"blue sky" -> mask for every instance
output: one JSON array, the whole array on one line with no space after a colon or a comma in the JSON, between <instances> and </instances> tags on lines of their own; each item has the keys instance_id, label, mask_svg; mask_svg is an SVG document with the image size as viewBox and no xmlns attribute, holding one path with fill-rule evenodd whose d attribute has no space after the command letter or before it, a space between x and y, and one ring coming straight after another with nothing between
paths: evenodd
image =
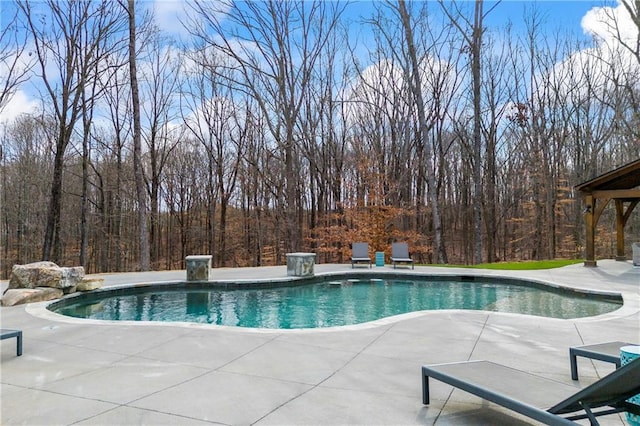
<instances>
[{"instance_id":1,"label":"blue sky","mask_svg":"<svg viewBox=\"0 0 640 426\"><path fill-rule=\"evenodd\" d=\"M516 25L522 24L524 14L533 8L537 8L546 17L548 29L561 27L567 30L581 32L581 21L587 12L593 8L605 5L615 5L616 1L598 0L544 0L540 1L510 0L499 1L485 0L485 12L495 6L487 16L485 23L490 27L500 27L510 20ZM179 24L179 18L185 14L185 0L142 0L141 3L155 9L157 23L166 30L175 34L184 34ZM355 21L359 17L367 17L372 13L376 0L355 0L346 8L347 15ZM10 14L14 8L11 0L0 0L0 25L8 25ZM473 8L473 0L458 0L459 4ZM425 0L433 3L433 9L439 8L435 0Z\"/></svg>"},{"instance_id":2,"label":"blue sky","mask_svg":"<svg viewBox=\"0 0 640 426\"><path fill-rule=\"evenodd\" d=\"M583 36L586 41L591 37L585 34L584 26L593 29L598 27L598 23L593 19L594 11L603 6L617 7L617 1L567 0L526 1L516 0L503 0L496 5L495 1L485 0L485 12L491 10L484 21L488 31L498 34L507 23L511 22L516 31L524 27L525 15L529 15L534 8L540 13L544 31L554 36L559 30L575 36ZM139 3L154 10L157 25L171 35L177 38L184 38L186 34L179 22L186 15L185 0L150 0ZM16 99L6 108L0 112L0 122L14 117L23 110L29 110L37 103L26 84L16 95ZM371 16L377 6L382 5L373 1L358 0L349 4L346 11L348 18L355 23ZM13 7L12 1L6 0L0 0L1 18L1 25L8 25L8 15ZM457 4L468 9L471 14L474 4L472 0L459 0ZM441 8L435 0L425 0L431 2L430 6L434 12ZM363 25L353 28L357 31L367 31ZM366 37L366 33L361 32L360 37ZM0 78L2 78L2 70L0 66Z\"/></svg>"},{"instance_id":3,"label":"blue sky","mask_svg":"<svg viewBox=\"0 0 640 426\"><path fill-rule=\"evenodd\" d=\"M509 20L513 21L514 25L522 24L525 13L533 8L537 8L547 20L547 26L549 30L561 28L571 31L582 32L581 21L588 11L595 7L600 7L607 3L603 1L577 0L552 0L532 2L528 1L512 0L502 0L488 15L485 23L489 26L500 26ZM488 11L495 2L486 1L484 7Z\"/></svg>"}]
</instances>

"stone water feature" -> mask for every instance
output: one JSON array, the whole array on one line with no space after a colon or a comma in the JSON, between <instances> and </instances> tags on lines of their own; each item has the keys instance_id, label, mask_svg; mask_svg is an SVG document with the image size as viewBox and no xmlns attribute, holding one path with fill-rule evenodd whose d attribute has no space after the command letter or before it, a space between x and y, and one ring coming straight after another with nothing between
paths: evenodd
<instances>
[{"instance_id":1,"label":"stone water feature","mask_svg":"<svg viewBox=\"0 0 640 426\"><path fill-rule=\"evenodd\" d=\"M296 253L286 253L287 263L287 276L308 277L314 275L315 253L307 253L300 252Z\"/></svg>"},{"instance_id":2,"label":"stone water feature","mask_svg":"<svg viewBox=\"0 0 640 426\"><path fill-rule=\"evenodd\" d=\"M187 281L208 281L210 277L211 270L212 256L210 255L190 255L185 258L186 265Z\"/></svg>"}]
</instances>

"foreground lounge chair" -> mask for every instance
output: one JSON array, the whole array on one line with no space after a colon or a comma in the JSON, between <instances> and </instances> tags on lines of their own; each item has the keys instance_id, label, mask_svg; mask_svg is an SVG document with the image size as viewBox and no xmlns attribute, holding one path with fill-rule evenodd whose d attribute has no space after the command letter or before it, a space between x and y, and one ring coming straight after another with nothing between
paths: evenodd
<instances>
[{"instance_id":1,"label":"foreground lounge chair","mask_svg":"<svg viewBox=\"0 0 640 426\"><path fill-rule=\"evenodd\" d=\"M352 269L354 266L354 264L361 263L368 263L370 269L372 264L372 263L368 253L368 243L359 242L352 244L352 255L351 259Z\"/></svg>"},{"instance_id":2,"label":"foreground lounge chair","mask_svg":"<svg viewBox=\"0 0 640 426\"><path fill-rule=\"evenodd\" d=\"M640 406L624 401L640 392L640 358L625 365L594 383L582 389L574 385L567 384L487 361L476 361L422 366L423 404L429 404L429 377L431 377L548 425L576 425L572 420L589 419L591 425L599 425L596 417L625 411L640 415ZM601 408L598 412L592 411Z\"/></svg>"},{"instance_id":3,"label":"foreground lounge chair","mask_svg":"<svg viewBox=\"0 0 640 426\"><path fill-rule=\"evenodd\" d=\"M4 329L0 329L0 340L12 338L16 338L16 355L21 357L22 353L22 330Z\"/></svg>"},{"instance_id":4,"label":"foreground lounge chair","mask_svg":"<svg viewBox=\"0 0 640 426\"><path fill-rule=\"evenodd\" d=\"M572 380L578 380L577 357L579 356L587 358L594 359L615 364L618 369L621 365L620 352L620 348L624 346L636 346L633 344L615 340L614 342L610 342L570 347L569 351L570 359L571 376Z\"/></svg>"},{"instance_id":5,"label":"foreground lounge chair","mask_svg":"<svg viewBox=\"0 0 640 426\"><path fill-rule=\"evenodd\" d=\"M397 263L410 263L413 270L414 268L413 260L409 256L408 244L406 243L392 243L392 249L391 260L395 270Z\"/></svg>"}]
</instances>

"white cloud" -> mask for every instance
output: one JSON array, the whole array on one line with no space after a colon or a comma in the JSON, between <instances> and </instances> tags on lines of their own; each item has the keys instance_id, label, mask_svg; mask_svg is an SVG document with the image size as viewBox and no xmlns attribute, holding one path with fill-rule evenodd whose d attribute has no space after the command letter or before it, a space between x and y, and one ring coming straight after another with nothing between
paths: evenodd
<instances>
[{"instance_id":1,"label":"white cloud","mask_svg":"<svg viewBox=\"0 0 640 426\"><path fill-rule=\"evenodd\" d=\"M627 7L632 8L636 14L640 11L635 10L636 4L630 0L617 0L617 6L594 7L586 13L581 22L584 32L593 36L596 42L596 47L592 49L587 49L577 52L574 62L589 70L592 76L597 76L598 86L603 90L611 90L615 79L615 84L638 84L638 77L640 73L640 64L631 51L627 47L635 48L637 42L640 36L638 27L633 21Z\"/></svg>"},{"instance_id":2,"label":"white cloud","mask_svg":"<svg viewBox=\"0 0 640 426\"><path fill-rule=\"evenodd\" d=\"M638 37L638 28L634 23L626 8L622 3L623 1L631 4L631 8L635 7L630 0L618 0L617 6L613 7L608 6L602 7L594 7L584 15L581 21L581 25L585 33L593 36L598 40L608 44L613 43L617 43L618 39L622 39L625 43L634 42Z\"/></svg>"},{"instance_id":3,"label":"white cloud","mask_svg":"<svg viewBox=\"0 0 640 426\"><path fill-rule=\"evenodd\" d=\"M188 2L183 0L155 0L153 3L153 7L155 22L159 29L170 35L179 36L189 35L183 24L188 16L189 8Z\"/></svg>"},{"instance_id":4,"label":"white cloud","mask_svg":"<svg viewBox=\"0 0 640 426\"><path fill-rule=\"evenodd\" d=\"M386 111L388 116L393 116L395 111L403 110L409 113L410 88L405 73L400 65L390 60L385 59L365 68L352 84L344 92L343 99L347 104L348 119L353 120L368 116L376 111ZM427 111L434 111L442 107L442 103L454 96L457 88L457 70L451 63L429 56L421 58L420 66L423 100Z\"/></svg>"},{"instance_id":5,"label":"white cloud","mask_svg":"<svg viewBox=\"0 0 640 426\"><path fill-rule=\"evenodd\" d=\"M616 7L594 7L583 16L581 23L584 32L594 37L595 42L593 47L578 50L568 55L543 74L539 80L540 87L536 91L552 90L557 91L567 102L582 103L591 101L596 102L607 93L622 85L637 84L640 73L640 64L630 51L621 44L620 40L628 44L634 45L638 35L638 29L633 23L624 5L618 0Z\"/></svg>"},{"instance_id":6,"label":"white cloud","mask_svg":"<svg viewBox=\"0 0 640 426\"><path fill-rule=\"evenodd\" d=\"M23 114L32 114L38 112L40 109L40 102L29 96L23 90L17 90L10 99L5 107L0 112L0 123L10 123L19 116Z\"/></svg>"},{"instance_id":7,"label":"white cloud","mask_svg":"<svg viewBox=\"0 0 640 426\"><path fill-rule=\"evenodd\" d=\"M198 20L192 4L192 0L152 0L150 6L153 12L155 23L159 29L163 31L167 35L179 37L188 37L190 34L187 28L192 25L194 19ZM221 19L228 13L232 2L228 0L203 0L204 8L210 15L210 17Z\"/></svg>"}]
</instances>

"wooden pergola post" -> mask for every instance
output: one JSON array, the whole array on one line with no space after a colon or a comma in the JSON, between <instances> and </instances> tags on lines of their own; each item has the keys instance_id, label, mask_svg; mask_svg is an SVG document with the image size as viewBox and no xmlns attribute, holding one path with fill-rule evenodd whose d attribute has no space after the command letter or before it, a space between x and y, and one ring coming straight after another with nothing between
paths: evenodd
<instances>
[{"instance_id":1,"label":"wooden pergola post","mask_svg":"<svg viewBox=\"0 0 640 426\"><path fill-rule=\"evenodd\" d=\"M595 228L597 223L594 218L595 216L595 200L592 194L588 194L585 198L586 202L585 214L586 230L586 249L584 266L590 266L594 267L598 265L595 258Z\"/></svg>"},{"instance_id":2,"label":"wooden pergola post","mask_svg":"<svg viewBox=\"0 0 640 426\"><path fill-rule=\"evenodd\" d=\"M618 199L615 200L616 216L616 237L617 241L616 252L616 261L625 261L626 259L624 247L624 227L625 223L624 216L623 201Z\"/></svg>"},{"instance_id":3,"label":"wooden pergola post","mask_svg":"<svg viewBox=\"0 0 640 426\"><path fill-rule=\"evenodd\" d=\"M632 212L640 201L640 189L633 189L640 186L640 159L623 166L576 186L579 191L583 193L585 200L585 211L586 247L584 265L593 267L597 266L595 245L597 224L602 213L611 200L614 200L616 212L616 261L626 261L625 248L624 228L630 217ZM625 212L624 202L630 203Z\"/></svg>"}]
</instances>

